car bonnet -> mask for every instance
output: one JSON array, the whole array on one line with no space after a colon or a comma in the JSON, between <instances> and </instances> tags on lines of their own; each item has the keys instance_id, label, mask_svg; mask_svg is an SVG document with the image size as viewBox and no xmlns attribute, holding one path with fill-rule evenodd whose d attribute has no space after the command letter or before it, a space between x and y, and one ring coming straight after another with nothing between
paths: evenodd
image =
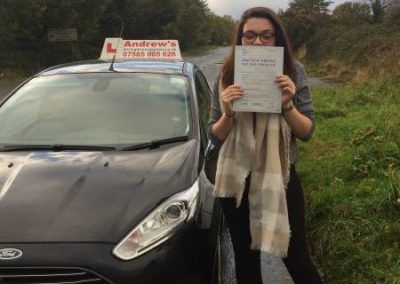
<instances>
[{"instance_id":1,"label":"car bonnet","mask_svg":"<svg viewBox=\"0 0 400 284\"><path fill-rule=\"evenodd\" d=\"M194 139L187 142L161 146L157 149L130 152L116 151L81 151L49 152L45 151L0 153L0 228L1 226L0 242L26 243L37 242L117 242L161 202L172 195L191 187L197 176L199 160L199 141Z\"/></svg>"}]
</instances>

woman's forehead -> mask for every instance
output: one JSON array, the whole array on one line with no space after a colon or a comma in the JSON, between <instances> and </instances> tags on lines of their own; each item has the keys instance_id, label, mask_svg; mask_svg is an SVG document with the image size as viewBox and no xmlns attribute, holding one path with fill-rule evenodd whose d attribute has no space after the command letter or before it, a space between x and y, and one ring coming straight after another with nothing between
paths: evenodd
<instances>
[{"instance_id":1,"label":"woman's forehead","mask_svg":"<svg viewBox=\"0 0 400 284\"><path fill-rule=\"evenodd\" d=\"M243 32L250 31L260 32L265 30L269 30L273 32L274 32L274 28L272 23L268 19L262 18L249 18L246 22L243 27Z\"/></svg>"}]
</instances>

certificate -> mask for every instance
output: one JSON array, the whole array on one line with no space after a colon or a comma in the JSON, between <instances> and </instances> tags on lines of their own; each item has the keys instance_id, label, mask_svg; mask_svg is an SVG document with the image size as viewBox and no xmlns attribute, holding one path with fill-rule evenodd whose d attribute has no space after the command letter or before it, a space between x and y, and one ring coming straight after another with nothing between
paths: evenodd
<instances>
[{"instance_id":1,"label":"certificate","mask_svg":"<svg viewBox=\"0 0 400 284\"><path fill-rule=\"evenodd\" d=\"M251 46L236 46L235 51L234 83L242 86L244 90L244 97L233 102L233 111L252 112L281 113L282 95L282 90L275 81L277 76L283 74L283 47Z\"/></svg>"}]
</instances>

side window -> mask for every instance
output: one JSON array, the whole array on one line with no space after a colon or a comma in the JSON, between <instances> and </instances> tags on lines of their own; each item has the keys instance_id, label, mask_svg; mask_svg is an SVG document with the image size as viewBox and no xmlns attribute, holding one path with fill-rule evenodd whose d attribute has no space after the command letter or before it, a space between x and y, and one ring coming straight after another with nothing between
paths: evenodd
<instances>
[{"instance_id":1,"label":"side window","mask_svg":"<svg viewBox=\"0 0 400 284\"><path fill-rule=\"evenodd\" d=\"M210 110L210 101L211 91L206 79L203 74L199 71L197 71L195 75L196 88L198 104L199 104L199 113L203 130L203 131L207 131L208 127L209 118Z\"/></svg>"}]
</instances>

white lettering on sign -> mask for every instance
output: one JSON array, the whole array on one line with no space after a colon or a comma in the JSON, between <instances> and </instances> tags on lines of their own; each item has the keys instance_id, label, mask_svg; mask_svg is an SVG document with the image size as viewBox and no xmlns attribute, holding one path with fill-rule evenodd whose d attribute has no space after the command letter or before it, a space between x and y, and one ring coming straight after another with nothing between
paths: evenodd
<instances>
[{"instance_id":1,"label":"white lettering on sign","mask_svg":"<svg viewBox=\"0 0 400 284\"><path fill-rule=\"evenodd\" d=\"M77 29L75 28L68 28L66 29L48 29L47 31L48 41L52 42L61 41L77 41L78 36L77 33Z\"/></svg>"},{"instance_id":2,"label":"white lettering on sign","mask_svg":"<svg viewBox=\"0 0 400 284\"><path fill-rule=\"evenodd\" d=\"M116 59L121 60L182 60L181 53L180 54L179 44L177 40L124 40L117 38L106 38L100 59L107 60L112 60L116 53Z\"/></svg>"}]
</instances>

